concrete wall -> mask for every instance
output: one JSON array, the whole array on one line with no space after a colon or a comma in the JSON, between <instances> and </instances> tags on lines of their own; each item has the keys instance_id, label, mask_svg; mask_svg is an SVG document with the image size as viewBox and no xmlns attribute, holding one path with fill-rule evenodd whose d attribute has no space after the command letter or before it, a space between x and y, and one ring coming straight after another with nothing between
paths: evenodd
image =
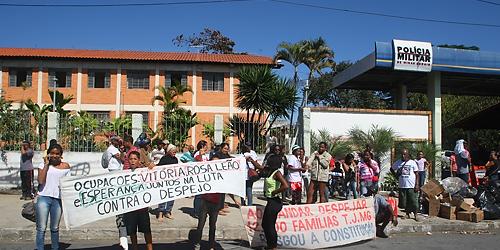
<instances>
[{"instance_id":1,"label":"concrete wall","mask_svg":"<svg viewBox=\"0 0 500 250\"><path fill-rule=\"evenodd\" d=\"M366 132L374 125L393 129L399 138L409 140L431 140L432 136L432 129L431 112L425 111L397 110L381 110L359 109L322 108L310 108L310 112L304 112L303 119L310 117L307 121L303 121L304 127L304 140L311 137L306 133L311 132L318 133L319 130L327 130L331 135L336 136L347 137L350 129L357 127ZM389 172L391 164L391 153L387 152L380 162L381 167L380 182L381 184L384 180L385 175ZM311 153L317 145L311 145ZM307 147L307 142L304 142L304 146Z\"/></svg>"},{"instance_id":2,"label":"concrete wall","mask_svg":"<svg viewBox=\"0 0 500 250\"><path fill-rule=\"evenodd\" d=\"M102 153L83 152L64 152L63 156L64 160L70 164L71 168L71 175L74 176L96 174L107 172L106 170L102 168L100 162ZM0 188L8 188L20 186L21 183L19 170L20 156L20 152L7 151L7 165L2 161L0 161ZM35 153L33 161L35 167L42 163L42 154L40 151Z\"/></svg>"},{"instance_id":3,"label":"concrete wall","mask_svg":"<svg viewBox=\"0 0 500 250\"><path fill-rule=\"evenodd\" d=\"M325 129L334 136L344 136L348 134L348 131L354 127L357 127L364 131L368 131L374 124L380 127L392 128L397 133L398 137L408 139L413 139L428 140L430 132L429 119L429 114L409 113L393 113L371 112L362 111L358 112L347 112L338 110L326 111L317 111L311 108L310 123L311 131L316 132L321 129Z\"/></svg>"}]
</instances>

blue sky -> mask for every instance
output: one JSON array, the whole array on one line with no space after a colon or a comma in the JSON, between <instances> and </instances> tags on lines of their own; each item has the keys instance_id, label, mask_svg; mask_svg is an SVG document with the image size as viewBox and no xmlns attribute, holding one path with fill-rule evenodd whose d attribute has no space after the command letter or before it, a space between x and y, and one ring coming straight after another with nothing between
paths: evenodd
<instances>
[{"instance_id":1,"label":"blue sky","mask_svg":"<svg viewBox=\"0 0 500 250\"><path fill-rule=\"evenodd\" d=\"M273 56L279 43L283 41L293 42L323 36L336 53L335 61L358 60L373 50L375 41L390 41L395 38L413 40L429 41L435 44L456 44L475 45L486 51L500 51L500 28L457 25L405 20L333 11L329 10L295 6L266 0L257 1L209 4L142 7L45 8L35 7L12 7L0 6L0 18L3 30L0 42L0 47L76 48L93 49L118 49L156 51L185 51L185 49L174 46L170 40L181 33L189 34L201 31L205 27L217 28L236 42L236 51L264 55ZM313 4L322 6L422 18L493 24L500 25L500 1L495 0L499 5L495 5L473 0L408 1L358 0L343 1L313 0L288 0L292 2ZM141 2L137 0L116 1L92 0L42 1L0 0L0 3L50 3L81 4L98 3ZM180 0L144 0L143 2L180 2ZM291 67L286 66L279 74L288 75ZM305 79L307 72L305 68L300 69L301 76Z\"/></svg>"}]
</instances>

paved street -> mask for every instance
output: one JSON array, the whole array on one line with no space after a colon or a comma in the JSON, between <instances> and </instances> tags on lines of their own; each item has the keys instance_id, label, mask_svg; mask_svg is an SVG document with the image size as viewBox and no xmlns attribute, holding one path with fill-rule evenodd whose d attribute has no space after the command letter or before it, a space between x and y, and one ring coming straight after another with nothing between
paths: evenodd
<instances>
[{"instance_id":1,"label":"paved street","mask_svg":"<svg viewBox=\"0 0 500 250\"><path fill-rule=\"evenodd\" d=\"M500 230L495 231L482 231L470 232L466 234L460 233L436 233L431 235L421 234L399 234L387 239L378 239L359 243L342 247L342 249L348 249L352 250L359 249L402 249L407 250L440 249L445 249L456 250L457 248L470 250L477 249L484 249L491 250L498 249L498 242ZM64 249L97 250L108 250L121 249L112 241L75 241L63 243ZM16 243L0 241L0 250L22 250L33 249L33 242L18 242ZM179 242L171 243L162 241L155 243L154 249L173 249L177 250L192 249L191 245L187 242ZM221 244L221 249L249 249L241 246L239 241L222 241ZM50 249L47 244L46 249Z\"/></svg>"}]
</instances>

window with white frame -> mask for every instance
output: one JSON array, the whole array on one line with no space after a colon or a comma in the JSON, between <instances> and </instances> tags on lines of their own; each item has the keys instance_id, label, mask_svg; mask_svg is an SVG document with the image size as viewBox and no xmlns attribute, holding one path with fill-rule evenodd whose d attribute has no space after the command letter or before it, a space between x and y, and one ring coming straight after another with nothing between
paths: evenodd
<instances>
[{"instance_id":1,"label":"window with white frame","mask_svg":"<svg viewBox=\"0 0 500 250\"><path fill-rule=\"evenodd\" d=\"M17 68L13 68L9 70L9 87L31 87L32 85L32 70L30 69Z\"/></svg>"},{"instance_id":2,"label":"window with white frame","mask_svg":"<svg viewBox=\"0 0 500 250\"><path fill-rule=\"evenodd\" d=\"M127 83L128 89L149 89L150 84L150 80L149 78L150 76L149 71L134 71L130 70L132 71L127 71Z\"/></svg>"},{"instance_id":3,"label":"window with white frame","mask_svg":"<svg viewBox=\"0 0 500 250\"><path fill-rule=\"evenodd\" d=\"M165 74L165 87L169 87L178 85L187 86L187 72L177 71L166 71Z\"/></svg>"},{"instance_id":4,"label":"window with white frame","mask_svg":"<svg viewBox=\"0 0 500 250\"><path fill-rule=\"evenodd\" d=\"M89 70L88 73L88 88L110 88L110 84L111 80L110 72L106 70Z\"/></svg>"},{"instance_id":5,"label":"window with white frame","mask_svg":"<svg viewBox=\"0 0 500 250\"><path fill-rule=\"evenodd\" d=\"M70 69L51 69L53 70L49 70L49 87L67 88L71 88L72 73Z\"/></svg>"},{"instance_id":6,"label":"window with white frame","mask_svg":"<svg viewBox=\"0 0 500 250\"><path fill-rule=\"evenodd\" d=\"M224 90L224 73L206 72L204 72L202 78L202 90L205 91L219 91L223 92Z\"/></svg>"}]
</instances>

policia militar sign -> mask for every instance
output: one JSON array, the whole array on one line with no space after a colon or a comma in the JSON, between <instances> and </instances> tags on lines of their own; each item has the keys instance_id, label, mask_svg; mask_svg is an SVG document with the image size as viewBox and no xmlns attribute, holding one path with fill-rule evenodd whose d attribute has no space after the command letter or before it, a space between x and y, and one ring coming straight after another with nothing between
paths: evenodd
<instances>
[{"instance_id":1,"label":"policia militar sign","mask_svg":"<svg viewBox=\"0 0 500 250\"><path fill-rule=\"evenodd\" d=\"M430 72L432 69L432 62L433 58L432 53L432 47L431 43L414 41L398 40L394 39L393 42L393 66L395 70L417 71L422 72Z\"/></svg>"}]
</instances>

